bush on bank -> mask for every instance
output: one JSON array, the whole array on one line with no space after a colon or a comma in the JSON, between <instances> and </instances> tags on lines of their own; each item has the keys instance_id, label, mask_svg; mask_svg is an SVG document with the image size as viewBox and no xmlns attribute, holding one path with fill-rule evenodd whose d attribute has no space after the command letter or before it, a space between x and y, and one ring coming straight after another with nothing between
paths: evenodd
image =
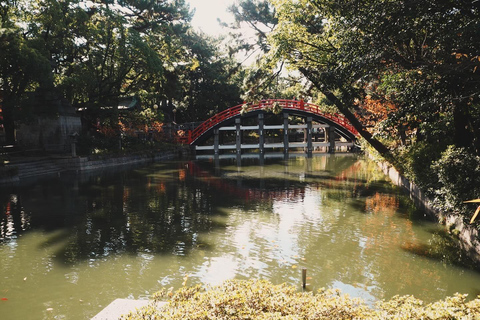
<instances>
[{"instance_id":1,"label":"bush on bank","mask_svg":"<svg viewBox=\"0 0 480 320\"><path fill-rule=\"evenodd\" d=\"M449 212L458 213L465 216L466 220L469 220L475 210L475 206L469 204L465 204L464 201L474 199L480 197L480 158L472 153L468 152L465 148L457 148L450 145L442 154L441 158L437 161L433 163L432 168L438 177L439 187L433 192L434 196L434 205L440 210L444 212Z\"/></svg>"},{"instance_id":2,"label":"bush on bank","mask_svg":"<svg viewBox=\"0 0 480 320\"><path fill-rule=\"evenodd\" d=\"M422 143L418 143L408 148L401 149L396 151L394 156L395 162L395 167L418 186L432 201L433 207L440 212L445 213L452 213L463 217L465 221L469 221L477 207L473 204L465 204L464 201L480 198L480 157L474 153L465 148L454 147L453 145L447 146L443 149L433 144ZM476 227L480 227L478 223Z\"/></svg>"},{"instance_id":3,"label":"bush on bank","mask_svg":"<svg viewBox=\"0 0 480 320\"><path fill-rule=\"evenodd\" d=\"M327 319L469 319L480 319L480 298L468 302L465 295L456 295L434 303L426 304L411 296L395 296L391 300L378 302L374 307L367 306L362 300L343 295L337 290L330 290L321 289L315 294L308 292L300 292L294 287L286 285L274 285L267 281L261 280L228 280L221 285L204 290L199 286L182 288L174 293L163 291L155 295L154 301L160 301L168 297L168 303L158 310L154 304L123 316L122 320L157 319Z\"/></svg>"}]
</instances>

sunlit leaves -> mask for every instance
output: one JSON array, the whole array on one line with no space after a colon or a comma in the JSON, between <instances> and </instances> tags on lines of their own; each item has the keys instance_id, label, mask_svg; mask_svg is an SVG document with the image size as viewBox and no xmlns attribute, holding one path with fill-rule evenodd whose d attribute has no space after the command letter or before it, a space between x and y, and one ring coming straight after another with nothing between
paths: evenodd
<instances>
[{"instance_id":1,"label":"sunlit leaves","mask_svg":"<svg viewBox=\"0 0 480 320\"><path fill-rule=\"evenodd\" d=\"M366 89L376 82L377 96L388 103L393 103L399 112L392 112L382 129L394 129L381 134L391 140L400 139L398 133L407 130L418 133L417 138L436 139L453 138L462 145L472 144L473 126L461 120L470 112L461 104L478 99L478 90L474 84L478 63L477 33L478 10L475 6L445 1L408 3L391 1L351 1L343 3L336 1L292 1L278 0L272 2L276 8L279 22L270 39L276 59L285 59L293 67L301 70L313 83L324 91L339 91L336 96L345 107L354 109L351 99L364 100L367 93ZM441 127L446 128L446 132L453 130L455 134L442 134ZM362 105L358 105L362 114Z\"/></svg>"}]
</instances>

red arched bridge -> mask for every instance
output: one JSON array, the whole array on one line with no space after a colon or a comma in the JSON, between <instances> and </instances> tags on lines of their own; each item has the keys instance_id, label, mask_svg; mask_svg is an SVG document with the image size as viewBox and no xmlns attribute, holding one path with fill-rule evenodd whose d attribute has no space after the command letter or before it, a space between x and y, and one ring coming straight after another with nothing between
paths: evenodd
<instances>
[{"instance_id":1,"label":"red arched bridge","mask_svg":"<svg viewBox=\"0 0 480 320\"><path fill-rule=\"evenodd\" d=\"M332 114L322 111L319 106L299 100L269 99L254 103L246 103L229 108L211 117L192 130L186 131L179 141L182 143L191 145L196 151L207 150L212 150L217 154L222 150L236 150L237 155L245 149L258 149L261 154L267 149L282 148L286 154L291 148L302 148L310 155L313 150L322 148L329 152L335 152L336 148L345 147L351 150L355 143L358 132L345 117L338 114ZM271 124L271 121L265 121L266 116L272 113L279 115L283 113L283 122ZM234 131L233 140L228 141L220 135L221 131ZM283 141L274 141L273 137L283 136ZM245 137L244 132L255 132ZM213 142L207 143L213 137ZM282 118L277 115L277 120ZM298 122L303 118L303 123ZM252 137L257 140L252 142ZM253 118L257 117L258 121Z\"/></svg>"}]
</instances>

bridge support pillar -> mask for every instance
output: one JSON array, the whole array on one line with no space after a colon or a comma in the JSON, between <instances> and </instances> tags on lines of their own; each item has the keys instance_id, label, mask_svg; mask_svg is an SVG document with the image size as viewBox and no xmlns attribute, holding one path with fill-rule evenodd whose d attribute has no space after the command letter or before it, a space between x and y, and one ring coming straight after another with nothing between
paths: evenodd
<instances>
[{"instance_id":1,"label":"bridge support pillar","mask_svg":"<svg viewBox=\"0 0 480 320\"><path fill-rule=\"evenodd\" d=\"M353 146L349 147L348 148L348 152L355 152L356 150L356 143L357 141L355 137L354 139L352 139Z\"/></svg>"},{"instance_id":2,"label":"bridge support pillar","mask_svg":"<svg viewBox=\"0 0 480 320\"><path fill-rule=\"evenodd\" d=\"M328 129L328 133L329 149L329 153L335 153L335 130L334 126L329 126Z\"/></svg>"},{"instance_id":3,"label":"bridge support pillar","mask_svg":"<svg viewBox=\"0 0 480 320\"><path fill-rule=\"evenodd\" d=\"M215 129L214 132L214 153L215 157L218 157L219 155L219 129Z\"/></svg>"},{"instance_id":4,"label":"bridge support pillar","mask_svg":"<svg viewBox=\"0 0 480 320\"><path fill-rule=\"evenodd\" d=\"M283 128L284 134L284 156L286 160L288 158L289 148L289 139L288 132L289 118L289 114L285 112L284 114L283 112L284 118Z\"/></svg>"},{"instance_id":5,"label":"bridge support pillar","mask_svg":"<svg viewBox=\"0 0 480 320\"><path fill-rule=\"evenodd\" d=\"M264 114L259 112L258 117L258 122L259 130L258 128L259 140L259 163L262 167L264 164L265 150L264 146L265 142L264 125Z\"/></svg>"},{"instance_id":6,"label":"bridge support pillar","mask_svg":"<svg viewBox=\"0 0 480 320\"><path fill-rule=\"evenodd\" d=\"M241 166L241 145L242 139L241 124L241 120L240 118L236 118L235 120L236 134L236 158L237 166Z\"/></svg>"},{"instance_id":7,"label":"bridge support pillar","mask_svg":"<svg viewBox=\"0 0 480 320\"><path fill-rule=\"evenodd\" d=\"M264 128L264 115L263 113L259 113L258 116L258 123L259 127L258 131L259 137L259 151L261 155L263 155L265 151L264 148L265 141Z\"/></svg>"},{"instance_id":8,"label":"bridge support pillar","mask_svg":"<svg viewBox=\"0 0 480 320\"><path fill-rule=\"evenodd\" d=\"M312 117L308 117L306 118L307 122L307 157L311 158L312 156L313 147L312 140Z\"/></svg>"}]
</instances>

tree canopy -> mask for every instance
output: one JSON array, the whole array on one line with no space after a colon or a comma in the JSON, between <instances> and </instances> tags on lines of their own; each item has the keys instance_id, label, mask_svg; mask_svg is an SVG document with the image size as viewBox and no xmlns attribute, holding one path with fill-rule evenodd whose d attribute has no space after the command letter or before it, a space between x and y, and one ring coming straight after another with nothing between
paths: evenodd
<instances>
[{"instance_id":1,"label":"tree canopy","mask_svg":"<svg viewBox=\"0 0 480 320\"><path fill-rule=\"evenodd\" d=\"M275 61L285 61L293 68L298 70L310 81L354 124L365 139L384 155L388 153L389 140L403 143L407 140L437 142L446 140L458 146L474 147L478 153L478 131L479 71L478 41L480 37L478 5L461 1L348 1L340 3L336 1L288 1L274 0L273 4L277 11L279 24L269 36L272 47L270 53ZM373 125L368 121L377 112L387 114ZM375 106L382 108L375 110Z\"/></svg>"},{"instance_id":2,"label":"tree canopy","mask_svg":"<svg viewBox=\"0 0 480 320\"><path fill-rule=\"evenodd\" d=\"M122 99L131 98L144 109L162 110L168 119L183 122L198 121L244 100L256 100L269 97L290 98L301 96L342 114L354 125L366 142L432 194L440 192L450 174L439 172L439 165L452 157L480 156L480 7L479 1L444 0L434 1L351 0L342 2L330 0L241 0L230 8L235 18L228 38L213 38L193 30L190 24L192 13L184 0L98 0L5 0L0 2L0 83L3 123L8 144L14 142L15 123L24 122L38 115L56 115L59 100L83 111L83 120L93 123L104 120L114 127L118 114L117 106ZM246 52L246 57L257 56L257 62L245 68L235 56L240 51ZM248 38L244 26L252 28L253 37ZM477 192L474 178L470 188L474 197Z\"/></svg>"},{"instance_id":3,"label":"tree canopy","mask_svg":"<svg viewBox=\"0 0 480 320\"><path fill-rule=\"evenodd\" d=\"M170 113L175 105L180 111L180 118L184 113L186 121L199 121L212 108L224 108L230 104L240 102L239 92L234 85L238 68L231 57L223 53L216 40L194 31L190 24L192 13L184 0L169 1L137 0L120 1L48 0L20 0L15 1L2 1L0 5L0 47L0 89L2 93L3 120L8 143L13 143L15 122L26 121L26 117L37 114L55 115L58 111L51 107L54 100L62 100L84 112L84 118L91 121L108 116L105 110L110 109L114 116L119 101L127 97L135 97L143 108L168 104Z\"/></svg>"},{"instance_id":4,"label":"tree canopy","mask_svg":"<svg viewBox=\"0 0 480 320\"><path fill-rule=\"evenodd\" d=\"M438 163L443 163L453 156L458 156L457 166L449 172L459 172L466 154L476 157L480 156L480 85L480 6L478 2L449 0L431 1L350 0L341 2L326 0L272 0L268 2L269 11L260 6L265 1L241 1L250 9L257 8L257 13L243 16L260 21L272 21L269 14L274 13L275 25L264 36L266 53L260 66L265 75L277 71L282 66L294 74L300 73L306 99L324 101L348 118L368 144L433 195L449 193L443 187L447 177L440 171ZM475 174L475 166L469 166L471 171L458 180L469 181L470 195L479 193L478 179L466 179ZM461 201L458 197L453 205L447 205L448 209L459 208ZM258 16L263 12L268 12L263 19Z\"/></svg>"}]
</instances>

